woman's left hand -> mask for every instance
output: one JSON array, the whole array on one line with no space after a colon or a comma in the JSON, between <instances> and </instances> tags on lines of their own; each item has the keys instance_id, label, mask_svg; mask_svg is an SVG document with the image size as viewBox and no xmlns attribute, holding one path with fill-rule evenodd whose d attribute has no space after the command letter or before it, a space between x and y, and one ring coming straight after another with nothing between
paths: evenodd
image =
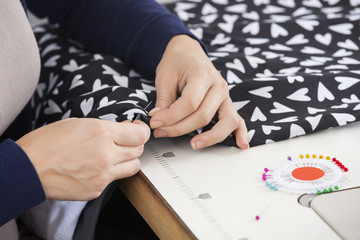
<instances>
[{"instance_id":1,"label":"woman's left hand","mask_svg":"<svg viewBox=\"0 0 360 240\"><path fill-rule=\"evenodd\" d=\"M208 124L217 113L217 123L209 130L197 135L191 139L191 145L193 149L198 149L213 145L223 140L232 133L235 135L237 145L243 149L248 148L247 131L244 120L239 115L233 105L229 95L228 86L226 82L211 62L198 42L187 35L179 35L174 37L169 41L161 60L157 67L155 84L157 91L157 96L155 108L148 114L151 116L150 125L154 130L154 137L174 137L184 135L196 130Z\"/></svg>"}]
</instances>

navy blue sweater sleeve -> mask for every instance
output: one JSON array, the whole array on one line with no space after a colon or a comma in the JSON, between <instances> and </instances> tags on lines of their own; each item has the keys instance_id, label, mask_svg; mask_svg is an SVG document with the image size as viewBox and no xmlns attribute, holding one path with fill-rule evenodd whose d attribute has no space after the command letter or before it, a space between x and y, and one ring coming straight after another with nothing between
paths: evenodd
<instances>
[{"instance_id":1,"label":"navy blue sweater sleeve","mask_svg":"<svg viewBox=\"0 0 360 240\"><path fill-rule=\"evenodd\" d=\"M8 139L0 144L0 226L4 224L21 213L25 210L34 206L44 201L45 199L45 194L36 171L25 153L16 143L9 139Z\"/></svg>"},{"instance_id":2,"label":"navy blue sweater sleeve","mask_svg":"<svg viewBox=\"0 0 360 240\"><path fill-rule=\"evenodd\" d=\"M40 17L48 17L51 22L57 22L68 35L84 44L91 51L101 52L115 55L121 59L130 67L135 69L147 77L154 78L156 68L169 41L174 35L184 34L188 35L196 39L180 20L179 18L171 13L163 6L152 0L27 0L28 7L32 12Z\"/></svg>"}]
</instances>

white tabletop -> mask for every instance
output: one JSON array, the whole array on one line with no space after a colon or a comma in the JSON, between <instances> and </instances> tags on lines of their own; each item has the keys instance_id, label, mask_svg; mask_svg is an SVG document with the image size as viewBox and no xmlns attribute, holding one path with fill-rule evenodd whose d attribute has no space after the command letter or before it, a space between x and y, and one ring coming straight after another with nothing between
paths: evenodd
<instances>
[{"instance_id":1,"label":"white tabletop","mask_svg":"<svg viewBox=\"0 0 360 240\"><path fill-rule=\"evenodd\" d=\"M235 239L239 240L268 239L341 239L327 223L320 218L314 210L303 206L298 203L299 194L270 190L261 179L264 167L270 168L286 160L288 156L298 156L302 154L323 154L340 159L348 168L351 174L350 180L341 189L360 186L360 146L359 141L360 123L355 123L350 125L322 131L312 134L283 141L250 148L244 151L233 147L219 145L199 151L192 150L189 145L189 138L185 137L173 139L152 139L141 158L143 172L150 181L198 239ZM348 209L352 206L340 206ZM255 221L257 215L261 218Z\"/></svg>"}]
</instances>

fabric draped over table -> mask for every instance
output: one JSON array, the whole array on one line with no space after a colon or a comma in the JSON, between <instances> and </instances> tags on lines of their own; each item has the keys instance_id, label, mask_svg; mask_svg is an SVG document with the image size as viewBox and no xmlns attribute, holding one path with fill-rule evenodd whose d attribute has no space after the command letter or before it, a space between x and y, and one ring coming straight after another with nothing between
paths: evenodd
<instances>
[{"instance_id":1,"label":"fabric draped over table","mask_svg":"<svg viewBox=\"0 0 360 240\"><path fill-rule=\"evenodd\" d=\"M182 1L166 6L179 16L198 38L204 42L208 49L208 54L216 67L229 84L230 95L236 108L246 123L251 146L282 140L332 127L341 126L359 120L360 106L359 94L360 86L359 28L360 10L356 1L320 1L314 0L300 1L262 0L246 1L224 0ZM115 57L98 53L89 53L78 43L63 36L56 26L43 26L35 28L43 63L43 69L40 82L33 100L35 110L34 127L69 117L94 117L113 121L132 120L136 114L141 114L144 121L148 121L144 107L151 101L150 109L154 106L156 95L153 79L145 79ZM225 143L231 145L235 143L230 137ZM213 121L206 129L211 128Z\"/></svg>"}]
</instances>

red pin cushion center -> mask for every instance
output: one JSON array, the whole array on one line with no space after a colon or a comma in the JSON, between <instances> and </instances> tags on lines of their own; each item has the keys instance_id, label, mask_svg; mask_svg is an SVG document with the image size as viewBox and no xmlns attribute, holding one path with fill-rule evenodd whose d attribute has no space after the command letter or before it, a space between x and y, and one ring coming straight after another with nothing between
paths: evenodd
<instances>
[{"instance_id":1,"label":"red pin cushion center","mask_svg":"<svg viewBox=\"0 0 360 240\"><path fill-rule=\"evenodd\" d=\"M324 176L325 174L326 173L322 170L318 168L312 167L300 167L302 168L297 168L292 171L292 176L297 179L300 180L307 181L316 180Z\"/></svg>"}]
</instances>

